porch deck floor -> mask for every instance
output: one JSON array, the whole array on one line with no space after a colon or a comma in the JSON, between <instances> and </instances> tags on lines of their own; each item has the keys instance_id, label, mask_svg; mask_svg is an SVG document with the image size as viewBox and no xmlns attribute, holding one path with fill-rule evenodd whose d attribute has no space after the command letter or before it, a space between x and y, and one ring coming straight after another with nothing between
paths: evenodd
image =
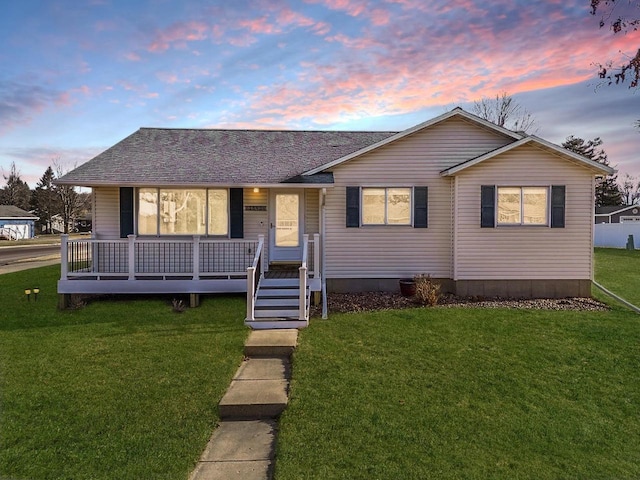
<instances>
[{"instance_id":1,"label":"porch deck floor","mask_svg":"<svg viewBox=\"0 0 640 480\"><path fill-rule=\"evenodd\" d=\"M280 269L270 270L265 273L265 278L270 279L293 279L299 277L299 273L298 268L293 269Z\"/></svg>"}]
</instances>

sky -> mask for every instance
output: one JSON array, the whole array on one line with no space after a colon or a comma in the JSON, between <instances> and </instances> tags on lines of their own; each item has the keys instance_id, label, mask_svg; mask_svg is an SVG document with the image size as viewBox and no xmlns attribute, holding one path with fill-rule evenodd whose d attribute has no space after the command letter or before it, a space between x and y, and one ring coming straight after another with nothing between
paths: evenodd
<instances>
[{"instance_id":1,"label":"sky","mask_svg":"<svg viewBox=\"0 0 640 480\"><path fill-rule=\"evenodd\" d=\"M507 92L536 118L536 135L560 145L569 134L586 139L601 137L611 164L621 172L640 176L640 129L633 126L640 117L640 89L602 85L596 64L619 60L622 55L635 54L640 44L640 31L615 35L589 12L590 0L345 0L19 0L0 0L0 170L7 176L12 162L32 189L54 159L65 169L80 165L142 127L338 130L403 130L460 106L470 111L475 100ZM619 3L620 7L640 17L640 3Z\"/></svg>"}]
</instances>

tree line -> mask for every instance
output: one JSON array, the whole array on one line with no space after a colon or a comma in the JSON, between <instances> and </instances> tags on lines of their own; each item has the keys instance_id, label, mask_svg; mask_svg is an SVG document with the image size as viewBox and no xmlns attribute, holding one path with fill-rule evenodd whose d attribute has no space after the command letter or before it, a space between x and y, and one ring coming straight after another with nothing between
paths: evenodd
<instances>
[{"instance_id":1,"label":"tree line","mask_svg":"<svg viewBox=\"0 0 640 480\"><path fill-rule=\"evenodd\" d=\"M493 98L483 98L474 102L472 109L473 113L482 118L502 127L532 135L537 130L535 118L528 111L515 101L513 97L506 92L502 92ZM620 180L616 171L614 174L598 178L596 182L595 195L595 206L615 206L640 204L640 179L627 173L626 172ZM563 148L610 167L607 155L602 146L603 142L600 137L588 140L571 135L562 144Z\"/></svg>"},{"instance_id":2,"label":"tree line","mask_svg":"<svg viewBox=\"0 0 640 480\"><path fill-rule=\"evenodd\" d=\"M12 205L30 212L39 217L37 224L41 232L52 233L52 217L59 215L62 219L64 233L68 233L77 217L90 210L90 194L78 192L75 187L66 185L55 185L54 181L66 173L59 161L55 160L45 171L33 190L31 190L26 182L22 180L21 175L14 162L11 166L8 174L3 174L6 184L0 191L0 204L7 205Z\"/></svg>"}]
</instances>

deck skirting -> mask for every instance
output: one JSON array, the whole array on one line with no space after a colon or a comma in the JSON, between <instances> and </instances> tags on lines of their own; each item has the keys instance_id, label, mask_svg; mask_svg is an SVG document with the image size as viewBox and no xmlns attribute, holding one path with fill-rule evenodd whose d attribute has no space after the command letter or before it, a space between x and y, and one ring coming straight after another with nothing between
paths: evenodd
<instances>
[{"instance_id":1,"label":"deck skirting","mask_svg":"<svg viewBox=\"0 0 640 480\"><path fill-rule=\"evenodd\" d=\"M247 292L247 283L245 278L240 279L224 279L176 280L94 280L71 279L58 281L58 294L186 294L197 293L201 294Z\"/></svg>"}]
</instances>

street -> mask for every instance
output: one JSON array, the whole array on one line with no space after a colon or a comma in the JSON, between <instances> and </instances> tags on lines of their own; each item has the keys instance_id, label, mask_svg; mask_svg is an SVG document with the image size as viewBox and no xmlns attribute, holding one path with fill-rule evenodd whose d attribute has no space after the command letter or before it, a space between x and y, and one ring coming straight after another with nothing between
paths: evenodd
<instances>
[{"instance_id":1,"label":"street","mask_svg":"<svg viewBox=\"0 0 640 480\"><path fill-rule=\"evenodd\" d=\"M27 246L5 247L0 248L0 266L6 265L21 261L30 260L34 260L40 257L49 257L60 253L60 245L34 245L32 246Z\"/></svg>"}]
</instances>

